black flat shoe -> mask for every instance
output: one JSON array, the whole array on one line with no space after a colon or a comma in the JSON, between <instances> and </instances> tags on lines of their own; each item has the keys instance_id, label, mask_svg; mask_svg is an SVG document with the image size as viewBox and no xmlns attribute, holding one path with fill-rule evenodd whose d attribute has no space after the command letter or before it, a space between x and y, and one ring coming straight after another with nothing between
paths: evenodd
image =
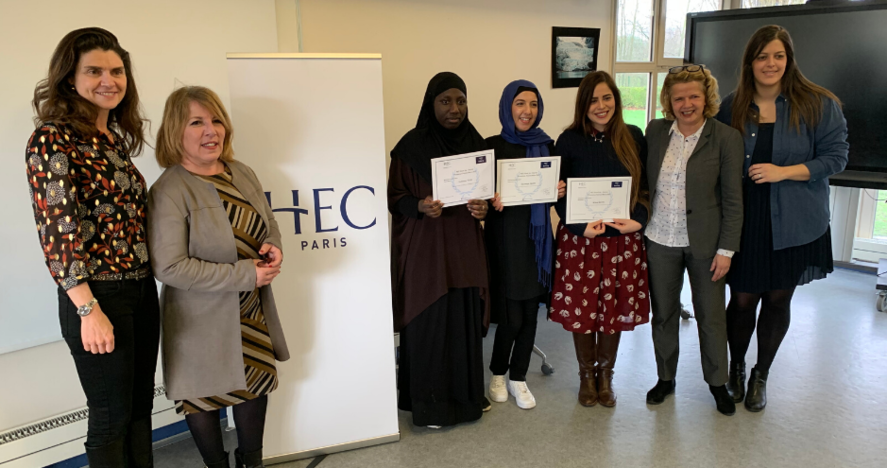
<instances>
[{"instance_id":1,"label":"black flat shoe","mask_svg":"<svg viewBox=\"0 0 887 468\"><path fill-rule=\"evenodd\" d=\"M729 376L726 386L728 392L735 404L736 403L741 403L745 398L745 393L746 369L745 362L732 362L730 367Z\"/></svg>"},{"instance_id":2,"label":"black flat shoe","mask_svg":"<svg viewBox=\"0 0 887 468\"><path fill-rule=\"evenodd\" d=\"M760 371L756 367L751 370L748 386L748 390L745 401L745 408L752 412L758 412L763 410L767 404L766 389L766 385L769 374L769 371Z\"/></svg>"},{"instance_id":3,"label":"black flat shoe","mask_svg":"<svg viewBox=\"0 0 887 468\"><path fill-rule=\"evenodd\" d=\"M487 398L488 397L484 396L482 402L482 411L485 412L489 412L492 408L492 406L490 402Z\"/></svg>"},{"instance_id":4,"label":"black flat shoe","mask_svg":"<svg viewBox=\"0 0 887 468\"><path fill-rule=\"evenodd\" d=\"M735 412L736 407L732 398L729 394L725 385L715 387L710 385L710 391L716 402L717 410L721 413L727 416L732 416Z\"/></svg>"},{"instance_id":5,"label":"black flat shoe","mask_svg":"<svg viewBox=\"0 0 887 468\"><path fill-rule=\"evenodd\" d=\"M663 403L667 396L674 393L676 384L676 380L664 381L660 379L654 387L647 393L646 400L647 404L657 405Z\"/></svg>"}]
</instances>

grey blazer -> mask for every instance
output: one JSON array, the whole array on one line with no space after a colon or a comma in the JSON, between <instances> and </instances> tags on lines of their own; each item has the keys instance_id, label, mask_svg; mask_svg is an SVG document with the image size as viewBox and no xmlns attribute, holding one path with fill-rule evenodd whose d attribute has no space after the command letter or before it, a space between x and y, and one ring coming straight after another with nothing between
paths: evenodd
<instances>
[{"instance_id":1,"label":"grey blazer","mask_svg":"<svg viewBox=\"0 0 887 468\"><path fill-rule=\"evenodd\" d=\"M197 178L179 165L165 170L150 189L148 203L148 242L153 272L158 280L163 283L160 297L162 318L162 356L164 381L169 399L178 400L220 395L246 388L241 340L239 292L252 290L257 282L253 260L239 260L229 219L214 186ZM258 179L248 166L236 161L228 164L233 176L232 182L263 218L268 227L268 236L265 241L282 249L280 232ZM260 289L264 313L277 360L284 361L290 358L270 285Z\"/></svg>"},{"instance_id":2,"label":"grey blazer","mask_svg":"<svg viewBox=\"0 0 887 468\"><path fill-rule=\"evenodd\" d=\"M694 257L701 259L714 257L719 248L736 252L739 250L743 218L742 176L744 143L740 134L737 130L712 118L708 118L696 146L687 163L686 188L687 225L691 252ZM647 174L650 190L650 199L654 200L662 163L669 144L672 120L657 119L650 122L645 133L648 146Z\"/></svg>"}]
</instances>

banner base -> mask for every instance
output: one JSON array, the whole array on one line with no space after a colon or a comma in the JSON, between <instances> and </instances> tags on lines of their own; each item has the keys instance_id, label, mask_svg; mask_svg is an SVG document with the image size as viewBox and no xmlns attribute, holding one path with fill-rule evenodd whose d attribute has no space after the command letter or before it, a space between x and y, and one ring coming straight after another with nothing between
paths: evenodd
<instances>
[{"instance_id":1,"label":"banner base","mask_svg":"<svg viewBox=\"0 0 887 468\"><path fill-rule=\"evenodd\" d=\"M266 465L272 465L325 455L373 446L396 442L400 441L400 432L397 433L373 438L327 446L288 454L265 458L262 462Z\"/></svg>"}]
</instances>

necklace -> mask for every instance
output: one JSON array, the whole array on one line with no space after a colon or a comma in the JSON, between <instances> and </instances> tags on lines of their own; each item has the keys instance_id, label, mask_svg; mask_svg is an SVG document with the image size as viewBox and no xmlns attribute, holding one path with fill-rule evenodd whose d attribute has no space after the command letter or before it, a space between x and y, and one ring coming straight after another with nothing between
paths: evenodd
<instances>
[{"instance_id":1,"label":"necklace","mask_svg":"<svg viewBox=\"0 0 887 468\"><path fill-rule=\"evenodd\" d=\"M603 143L605 136L606 135L602 132L598 132L594 129L592 134L593 135L591 135L595 142L599 143Z\"/></svg>"}]
</instances>

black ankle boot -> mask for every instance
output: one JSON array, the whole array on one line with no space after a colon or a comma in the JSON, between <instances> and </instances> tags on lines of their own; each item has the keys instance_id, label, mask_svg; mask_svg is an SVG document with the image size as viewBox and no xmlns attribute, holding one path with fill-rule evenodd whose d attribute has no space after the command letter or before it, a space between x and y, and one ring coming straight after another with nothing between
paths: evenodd
<instances>
[{"instance_id":1,"label":"black ankle boot","mask_svg":"<svg viewBox=\"0 0 887 468\"><path fill-rule=\"evenodd\" d=\"M731 416L735 413L735 404L728 392L725 385L717 386L709 385L711 394L712 394L716 402L717 410L724 415Z\"/></svg>"},{"instance_id":2,"label":"black ankle boot","mask_svg":"<svg viewBox=\"0 0 887 468\"><path fill-rule=\"evenodd\" d=\"M93 448L86 446L86 453L89 467L102 468L117 468L126 466L127 460L125 438L120 438L102 446Z\"/></svg>"},{"instance_id":3,"label":"black ankle boot","mask_svg":"<svg viewBox=\"0 0 887 468\"><path fill-rule=\"evenodd\" d=\"M654 387L647 393L646 400L647 404L657 405L663 403L666 397L675 392L676 380L664 381L660 379Z\"/></svg>"},{"instance_id":4,"label":"black ankle boot","mask_svg":"<svg viewBox=\"0 0 887 468\"><path fill-rule=\"evenodd\" d=\"M262 461L263 460L262 449L252 452L241 453L238 448L235 451L235 468L264 468Z\"/></svg>"},{"instance_id":5,"label":"black ankle boot","mask_svg":"<svg viewBox=\"0 0 887 468\"><path fill-rule=\"evenodd\" d=\"M224 452L224 458L218 461L214 462L208 462L204 461L206 468L230 468L229 461L229 456L228 452Z\"/></svg>"},{"instance_id":6,"label":"black ankle boot","mask_svg":"<svg viewBox=\"0 0 887 468\"><path fill-rule=\"evenodd\" d=\"M731 362L728 380L726 386L729 394L735 403L742 402L745 398L746 362Z\"/></svg>"},{"instance_id":7,"label":"black ankle boot","mask_svg":"<svg viewBox=\"0 0 887 468\"><path fill-rule=\"evenodd\" d=\"M766 387L769 371L761 371L755 367L751 370L748 386L748 390L745 401L745 406L749 411L758 412L764 409L767 403L766 392Z\"/></svg>"}]
</instances>

